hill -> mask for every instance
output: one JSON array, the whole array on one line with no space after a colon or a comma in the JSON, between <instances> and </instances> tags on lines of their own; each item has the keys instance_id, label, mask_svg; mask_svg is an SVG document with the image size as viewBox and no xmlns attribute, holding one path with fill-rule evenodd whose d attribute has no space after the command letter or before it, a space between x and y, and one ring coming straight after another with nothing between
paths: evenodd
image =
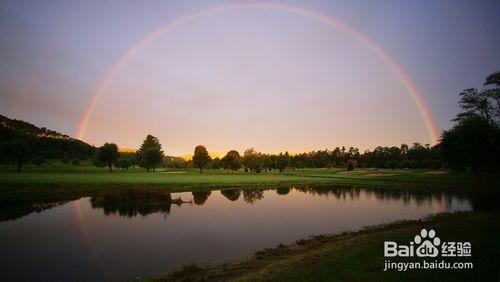
<instances>
[{"instance_id":1,"label":"hill","mask_svg":"<svg viewBox=\"0 0 500 282\"><path fill-rule=\"evenodd\" d=\"M17 140L21 140L30 145L30 155L37 156L42 156L46 158L70 158L87 159L92 157L95 151L95 147L84 142L53 130L48 129L44 127L38 127L28 122L10 118L0 115L0 143L5 144Z\"/></svg>"}]
</instances>

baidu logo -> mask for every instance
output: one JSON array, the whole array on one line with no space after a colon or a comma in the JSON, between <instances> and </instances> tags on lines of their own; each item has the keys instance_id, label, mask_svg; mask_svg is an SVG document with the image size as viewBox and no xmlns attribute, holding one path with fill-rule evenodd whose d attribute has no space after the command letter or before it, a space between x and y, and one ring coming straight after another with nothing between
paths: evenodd
<instances>
[{"instance_id":1,"label":"baidu logo","mask_svg":"<svg viewBox=\"0 0 500 282\"><path fill-rule=\"evenodd\" d=\"M410 241L408 245L402 244L398 244L393 241L384 241L384 257L429 257L434 258L440 255L450 257L455 256L459 257L466 256L471 256L471 242L442 242L440 238L437 235L435 229L428 230L424 228L414 237L413 241Z\"/></svg>"},{"instance_id":2,"label":"baidu logo","mask_svg":"<svg viewBox=\"0 0 500 282\"><path fill-rule=\"evenodd\" d=\"M419 244L416 250L416 255L420 257L434 257L438 256L439 252L438 246L439 246L441 242L439 237L436 237L436 232L433 230L428 231L425 229L421 229L420 235L416 235L414 239L414 244Z\"/></svg>"}]
</instances>

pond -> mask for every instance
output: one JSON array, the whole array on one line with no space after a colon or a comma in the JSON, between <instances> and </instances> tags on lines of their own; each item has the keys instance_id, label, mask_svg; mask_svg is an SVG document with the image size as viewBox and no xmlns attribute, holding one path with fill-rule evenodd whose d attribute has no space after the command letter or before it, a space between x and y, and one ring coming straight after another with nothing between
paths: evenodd
<instances>
[{"instance_id":1,"label":"pond","mask_svg":"<svg viewBox=\"0 0 500 282\"><path fill-rule=\"evenodd\" d=\"M64 201L31 205L32 210L26 211L25 205L16 216L2 217L0 224L0 277L4 280L82 281L127 280L140 276L156 276L190 262L213 263L222 262L243 257L263 248L289 243L314 235L356 230L366 226L387 223L402 219L416 219L442 212L466 211L472 209L471 201L465 197L443 193L415 192L416 191L346 188L290 189L239 189L205 192L164 194L158 191L151 195L142 190L136 190L133 194L113 190L71 201Z\"/></svg>"}]
</instances>

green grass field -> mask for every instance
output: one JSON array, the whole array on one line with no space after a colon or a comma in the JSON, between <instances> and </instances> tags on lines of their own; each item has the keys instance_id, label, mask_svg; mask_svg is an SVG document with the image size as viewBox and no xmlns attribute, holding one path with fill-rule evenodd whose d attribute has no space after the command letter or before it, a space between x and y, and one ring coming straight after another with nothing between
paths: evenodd
<instances>
[{"instance_id":1,"label":"green grass field","mask_svg":"<svg viewBox=\"0 0 500 282\"><path fill-rule=\"evenodd\" d=\"M242 170L235 172L227 170L220 170L206 169L201 175L197 169L159 169L155 172L147 172L141 168L132 168L128 170L115 169L111 174L105 169L86 164L73 165L69 164L51 163L38 167L31 165L24 167L22 172L16 173L14 167L8 166L0 166L0 184L26 184L61 185L68 186L109 184L120 185L165 185L171 187L204 185L208 187L213 187L239 185L271 185L280 183L289 184L355 184L359 185L396 186L400 184L412 186L427 186L431 188L439 186L443 188L452 186L462 188L472 184L472 180L469 173L463 172L459 173L445 170L434 172L430 170L386 169L360 169L350 172L342 171L342 169L314 169L288 170L281 173L277 171L271 171L259 173L246 173Z\"/></svg>"},{"instance_id":2,"label":"green grass field","mask_svg":"<svg viewBox=\"0 0 500 282\"><path fill-rule=\"evenodd\" d=\"M147 172L141 168L134 168L127 170L115 169L111 174L104 168L97 168L88 163L84 163L76 165L53 162L38 167L31 165L25 166L22 172L16 172L13 166L0 166L0 199L5 200L28 199L41 198L39 199L56 198L60 196L82 196L103 188L116 187L143 187L168 188L171 192L190 191L202 189L222 189L230 187L248 187L271 188L298 186L320 186L329 185L405 189L447 190L457 192L463 192L472 186L472 176L466 172L398 169L394 170L386 169L358 169L351 172L347 172L340 169L316 169L288 170L281 173L277 171L271 171L259 173L246 173L242 170L235 172L227 170L204 170L201 175L197 169L159 169L154 172ZM486 182L491 186L498 183L499 176L491 175L484 175Z\"/></svg>"},{"instance_id":3,"label":"green grass field","mask_svg":"<svg viewBox=\"0 0 500 282\"><path fill-rule=\"evenodd\" d=\"M201 175L197 169L159 169L154 172L147 172L141 168L132 168L128 170L115 169L111 174L104 168L98 168L86 162L76 165L53 162L40 166L28 165L24 167L22 172L16 172L13 166L0 166L0 200L37 199L54 199L69 196L83 196L103 188L116 187L144 187L167 188L172 192L190 191L204 189L222 189L230 187L236 187L243 188L247 187L270 188L308 186L322 186L327 185L406 189L442 190L454 192L461 192L468 191L473 185L472 176L467 172L457 172L446 170L437 171L421 169L359 169L349 172L339 169L316 169L288 170L281 173L277 171L270 171L259 173L246 173L242 170L234 172L227 170L218 170L206 169ZM500 182L498 175L483 174L485 186L492 187L497 187Z\"/></svg>"}]
</instances>

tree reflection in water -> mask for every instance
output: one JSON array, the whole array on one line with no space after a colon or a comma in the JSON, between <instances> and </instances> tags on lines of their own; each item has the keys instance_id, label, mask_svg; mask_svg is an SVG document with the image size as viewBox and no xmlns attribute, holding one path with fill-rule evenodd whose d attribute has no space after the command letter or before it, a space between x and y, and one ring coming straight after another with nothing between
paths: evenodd
<instances>
[{"instance_id":1,"label":"tree reflection in water","mask_svg":"<svg viewBox=\"0 0 500 282\"><path fill-rule=\"evenodd\" d=\"M211 193L211 191L207 190L205 191L193 191L192 194L193 196L193 200L196 205L202 205L206 202L209 197Z\"/></svg>"},{"instance_id":2,"label":"tree reflection in water","mask_svg":"<svg viewBox=\"0 0 500 282\"><path fill-rule=\"evenodd\" d=\"M221 190L221 194L227 198L227 199L231 201L235 201L238 200L241 194L241 190L239 189L228 189L226 190Z\"/></svg>"},{"instance_id":3,"label":"tree reflection in water","mask_svg":"<svg viewBox=\"0 0 500 282\"><path fill-rule=\"evenodd\" d=\"M434 192L403 189L371 188L345 187L293 187L273 189L254 188L246 189L242 188L224 189L219 192L230 201L238 201L243 193L243 201L247 203L252 204L264 198L264 191L272 191L284 197L296 193L304 193L324 197L332 197L342 201L359 199L361 195L367 198L374 198L380 201L389 201L400 200L407 205L414 202L418 207L428 203L438 202L444 206L451 206L453 199L460 201L470 201L470 195L464 194L456 194L452 195L441 192ZM144 216L153 213L161 212L168 215L172 204L180 205L184 202L180 199L172 199L171 195L167 190L146 188L120 189L116 188L104 190L91 196L91 207L103 209L106 215L115 214L122 216L132 217L139 214ZM50 201L44 200L0 201L0 221L14 220L34 212L39 212L65 204L81 197L72 195L73 196L63 196L59 199ZM205 204L212 192L208 190L192 192L193 202L197 205ZM474 209L478 206L476 202L471 202Z\"/></svg>"},{"instance_id":4,"label":"tree reflection in water","mask_svg":"<svg viewBox=\"0 0 500 282\"><path fill-rule=\"evenodd\" d=\"M77 197L70 197L72 198L63 199L55 201L0 201L0 221L14 220L18 218L23 217L32 213L35 212L39 213L40 212L63 205L73 200L79 199Z\"/></svg>"},{"instance_id":5,"label":"tree reflection in water","mask_svg":"<svg viewBox=\"0 0 500 282\"><path fill-rule=\"evenodd\" d=\"M291 189L289 188L278 188L277 190L276 188L276 193L280 195L285 195L289 194Z\"/></svg>"},{"instance_id":6,"label":"tree reflection in water","mask_svg":"<svg viewBox=\"0 0 500 282\"><path fill-rule=\"evenodd\" d=\"M243 191L243 198L246 203L248 203L252 204L255 202L264 198L264 190L269 190L267 189L246 189L244 190Z\"/></svg>"},{"instance_id":7,"label":"tree reflection in water","mask_svg":"<svg viewBox=\"0 0 500 282\"><path fill-rule=\"evenodd\" d=\"M114 214L118 214L121 216L133 217L139 214L145 216L149 214L159 212L169 214L172 204L180 205L184 202L180 199L172 199L170 191L158 189L156 190L144 188L136 188L134 189L111 189L100 192L91 198L91 202L92 208L103 208L105 215Z\"/></svg>"}]
</instances>

